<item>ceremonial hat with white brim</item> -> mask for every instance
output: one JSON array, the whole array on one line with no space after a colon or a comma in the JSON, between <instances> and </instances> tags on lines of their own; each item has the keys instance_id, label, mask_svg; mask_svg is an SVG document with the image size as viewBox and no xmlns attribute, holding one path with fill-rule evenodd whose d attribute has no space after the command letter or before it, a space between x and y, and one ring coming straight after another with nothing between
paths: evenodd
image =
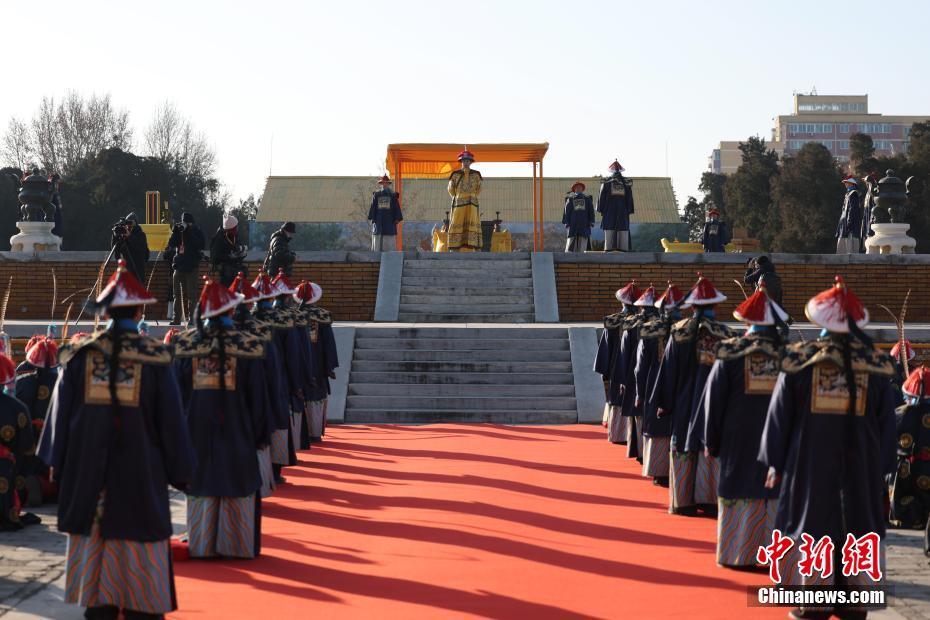
<instances>
[{"instance_id":1,"label":"ceremonial hat with white brim","mask_svg":"<svg viewBox=\"0 0 930 620\"><path fill-rule=\"evenodd\" d=\"M242 303L248 303L257 301L262 298L259 292L250 284L248 282L243 272L239 272L231 284L228 289L231 292L243 295Z\"/></svg>"},{"instance_id":2,"label":"ceremonial hat with white brim","mask_svg":"<svg viewBox=\"0 0 930 620\"><path fill-rule=\"evenodd\" d=\"M668 286L661 296L655 302L655 307L660 309L667 308L674 308L680 305L684 299L684 293L670 281L668 281Z\"/></svg>"},{"instance_id":3,"label":"ceremonial hat with white brim","mask_svg":"<svg viewBox=\"0 0 930 620\"><path fill-rule=\"evenodd\" d=\"M272 286L276 296L285 295L292 295L296 292L296 288L290 282L284 273L283 269L279 269L277 276L272 281Z\"/></svg>"},{"instance_id":4,"label":"ceremonial hat with white brim","mask_svg":"<svg viewBox=\"0 0 930 620\"><path fill-rule=\"evenodd\" d=\"M311 282L303 281L298 284L297 289L294 295L295 300L299 302L305 302L309 304L315 303L322 297L323 291L320 286Z\"/></svg>"},{"instance_id":5,"label":"ceremonial hat with white brim","mask_svg":"<svg viewBox=\"0 0 930 620\"><path fill-rule=\"evenodd\" d=\"M139 306L155 303L157 300L138 280L126 267L125 259L120 259L116 270L111 276L104 288L95 300L98 305L106 308Z\"/></svg>"},{"instance_id":6,"label":"ceremonial hat with white brim","mask_svg":"<svg viewBox=\"0 0 930 620\"><path fill-rule=\"evenodd\" d=\"M624 287L616 291L615 296L622 303L629 305L635 304L636 300L641 296L642 292L636 285L636 280L632 280Z\"/></svg>"},{"instance_id":7,"label":"ceremonial hat with white brim","mask_svg":"<svg viewBox=\"0 0 930 620\"><path fill-rule=\"evenodd\" d=\"M634 303L635 306L642 307L655 307L656 299L656 288L651 284L639 297Z\"/></svg>"},{"instance_id":8,"label":"ceremonial hat with white brim","mask_svg":"<svg viewBox=\"0 0 930 620\"><path fill-rule=\"evenodd\" d=\"M258 300L270 299L276 297L275 287L272 285L272 281L269 275L264 270L260 270L258 274L251 285L259 294Z\"/></svg>"},{"instance_id":9,"label":"ceremonial hat with white brim","mask_svg":"<svg viewBox=\"0 0 930 620\"><path fill-rule=\"evenodd\" d=\"M16 367L13 361L6 354L0 354L0 384L4 385L12 383L16 377L15 373Z\"/></svg>"},{"instance_id":10,"label":"ceremonial hat with white brim","mask_svg":"<svg viewBox=\"0 0 930 620\"><path fill-rule=\"evenodd\" d=\"M805 307L805 314L809 320L821 327L835 333L850 333L849 321L853 322L857 328L865 327L869 322L869 313L857 296L849 290L841 276L836 276L834 286L820 293L808 301Z\"/></svg>"},{"instance_id":11,"label":"ceremonial hat with white brim","mask_svg":"<svg viewBox=\"0 0 930 620\"><path fill-rule=\"evenodd\" d=\"M727 297L717 289L711 281L700 273L698 273L698 280L688 293L683 303L683 307L715 305L727 300Z\"/></svg>"},{"instance_id":12,"label":"ceremonial hat with white brim","mask_svg":"<svg viewBox=\"0 0 930 620\"><path fill-rule=\"evenodd\" d=\"M25 356L27 361L34 366L38 367L49 368L53 367L57 365L58 346L54 340L43 335L34 335L27 343L25 349Z\"/></svg>"},{"instance_id":13,"label":"ceremonial hat with white brim","mask_svg":"<svg viewBox=\"0 0 930 620\"><path fill-rule=\"evenodd\" d=\"M736 319L749 325L766 326L772 326L779 322L785 322L788 318L788 314L769 297L763 284L734 310L733 315Z\"/></svg>"},{"instance_id":14,"label":"ceremonial hat with white brim","mask_svg":"<svg viewBox=\"0 0 930 620\"><path fill-rule=\"evenodd\" d=\"M238 293L231 292L225 287L221 283L205 278L205 283L200 298L199 305L201 317L206 319L222 315L230 311L240 304L244 296Z\"/></svg>"},{"instance_id":15,"label":"ceremonial hat with white brim","mask_svg":"<svg viewBox=\"0 0 930 620\"><path fill-rule=\"evenodd\" d=\"M930 369L921 366L912 371L902 386L902 390L906 395L917 398L925 398L930 396Z\"/></svg>"},{"instance_id":16,"label":"ceremonial hat with white brim","mask_svg":"<svg viewBox=\"0 0 930 620\"><path fill-rule=\"evenodd\" d=\"M906 353L906 359L909 361L916 357L916 353L912 347L909 340L904 340L904 346ZM900 359L901 346L901 342L899 340L893 347L890 352L890 355L897 360Z\"/></svg>"}]
</instances>

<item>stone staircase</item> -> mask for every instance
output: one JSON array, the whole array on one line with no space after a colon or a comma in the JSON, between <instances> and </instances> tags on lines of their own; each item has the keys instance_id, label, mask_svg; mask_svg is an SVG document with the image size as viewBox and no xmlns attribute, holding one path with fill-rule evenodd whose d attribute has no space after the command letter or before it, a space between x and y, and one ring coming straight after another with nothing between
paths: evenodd
<instances>
[{"instance_id":1,"label":"stone staircase","mask_svg":"<svg viewBox=\"0 0 930 620\"><path fill-rule=\"evenodd\" d=\"M399 322L454 323L463 322L494 323L519 323L534 322L534 307L532 267L528 252L507 254L483 253L423 253L414 258L405 258L401 277L400 302L397 318Z\"/></svg>"},{"instance_id":2,"label":"stone staircase","mask_svg":"<svg viewBox=\"0 0 930 620\"><path fill-rule=\"evenodd\" d=\"M375 423L484 422L507 423L574 423L578 420L568 333L566 328L452 327L361 327L357 328L344 419L349 423ZM451 316L466 316L458 311Z\"/></svg>"}]
</instances>

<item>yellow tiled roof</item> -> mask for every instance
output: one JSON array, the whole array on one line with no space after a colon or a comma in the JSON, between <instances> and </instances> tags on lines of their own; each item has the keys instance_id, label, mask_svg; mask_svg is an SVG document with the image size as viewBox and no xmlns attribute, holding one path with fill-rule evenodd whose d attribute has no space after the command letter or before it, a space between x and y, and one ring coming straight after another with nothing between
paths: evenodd
<instances>
[{"instance_id":1,"label":"yellow tiled roof","mask_svg":"<svg viewBox=\"0 0 930 620\"><path fill-rule=\"evenodd\" d=\"M378 188L373 177L294 176L271 176L267 180L257 221L334 222L366 221L372 192ZM505 222L532 222L533 183L530 177L486 177L483 181L480 201L483 219L492 219L497 210ZM636 209L631 222L648 223L677 223L679 214L670 178L665 177L632 177ZM439 221L450 204L446 179L405 179L402 187L404 218L410 221ZM545 178L544 183L544 217L546 222L561 222L565 195L577 178ZM597 198L599 180L595 178L581 178L587 186L586 192Z\"/></svg>"}]
</instances>

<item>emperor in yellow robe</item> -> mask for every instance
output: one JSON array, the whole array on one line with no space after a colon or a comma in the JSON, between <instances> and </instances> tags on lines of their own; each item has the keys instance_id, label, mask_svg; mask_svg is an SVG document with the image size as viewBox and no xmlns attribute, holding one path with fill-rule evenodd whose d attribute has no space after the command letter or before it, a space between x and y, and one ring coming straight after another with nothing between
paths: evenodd
<instances>
[{"instance_id":1,"label":"emperor in yellow robe","mask_svg":"<svg viewBox=\"0 0 930 620\"><path fill-rule=\"evenodd\" d=\"M482 177L479 171L470 169L470 162L463 160L463 168L452 172L449 179L448 191L452 199L452 209L451 220L448 232L448 251L478 251L482 245L481 223L479 214L478 197L480 193Z\"/></svg>"}]
</instances>

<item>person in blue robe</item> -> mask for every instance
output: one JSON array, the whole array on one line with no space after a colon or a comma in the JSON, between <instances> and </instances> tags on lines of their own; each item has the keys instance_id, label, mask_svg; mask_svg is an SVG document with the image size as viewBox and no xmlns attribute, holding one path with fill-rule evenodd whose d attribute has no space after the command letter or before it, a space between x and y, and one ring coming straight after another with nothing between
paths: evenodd
<instances>
[{"instance_id":1,"label":"person in blue robe","mask_svg":"<svg viewBox=\"0 0 930 620\"><path fill-rule=\"evenodd\" d=\"M38 439L44 425L52 391L58 376L57 345L54 340L43 335L34 335L25 346L26 359L17 366L14 394L29 410L34 439ZM24 478L24 505L29 506L37 506L48 501L53 501L57 492L48 475L48 467L37 457L34 450L20 461L20 473Z\"/></svg>"},{"instance_id":2,"label":"person in blue robe","mask_svg":"<svg viewBox=\"0 0 930 620\"><path fill-rule=\"evenodd\" d=\"M711 207L708 212L707 220L704 224L701 239L701 243L705 252L718 253L726 252L725 247L731 240L731 235L728 224L720 219L720 215L719 210L715 207Z\"/></svg>"},{"instance_id":3,"label":"person in blue robe","mask_svg":"<svg viewBox=\"0 0 930 620\"><path fill-rule=\"evenodd\" d=\"M912 372L904 383L903 391L907 402L896 410L897 462L892 485L891 520L907 528L924 529L930 515L930 369L922 366Z\"/></svg>"},{"instance_id":4,"label":"person in blue robe","mask_svg":"<svg viewBox=\"0 0 930 620\"><path fill-rule=\"evenodd\" d=\"M863 216L861 196L858 190L858 182L851 174L842 180L846 192L843 205L835 234L837 242L836 254L854 254L859 252L863 227Z\"/></svg>"},{"instance_id":5,"label":"person in blue robe","mask_svg":"<svg viewBox=\"0 0 930 620\"><path fill-rule=\"evenodd\" d=\"M709 515L716 512L717 462L703 452L703 393L706 379L716 358L716 351L720 341L735 336L731 329L715 319L714 305L726 300L726 296L719 292L708 279L699 275L698 281L685 298L682 307L694 307L693 315L674 324L666 346L653 394L658 419L669 418L671 427L670 496L670 512L674 514L693 515L700 509ZM688 431L697 427L701 428L700 436Z\"/></svg>"},{"instance_id":6,"label":"person in blue robe","mask_svg":"<svg viewBox=\"0 0 930 620\"><path fill-rule=\"evenodd\" d=\"M286 342L293 346L296 354L288 357L284 362L294 365L287 370L291 383L292 398L291 441L295 449L292 465L296 464L296 450L307 450L311 448L311 444L305 421L307 417L307 394L313 383L311 368L309 334L307 330L308 321L296 308L293 297L297 290L283 273L279 273L272 281L275 295L273 309L290 327Z\"/></svg>"},{"instance_id":7,"label":"person in blue robe","mask_svg":"<svg viewBox=\"0 0 930 620\"><path fill-rule=\"evenodd\" d=\"M636 309L634 303L642 293L633 280L624 287L616 291L615 295L622 305L620 312L605 317L604 326L594 364L594 371L601 375L605 383L606 395L606 404L602 422L608 429L608 440L612 443L627 444L629 417L622 414L624 383L626 368L620 365L620 344L626 322L636 318Z\"/></svg>"},{"instance_id":8,"label":"person in blue robe","mask_svg":"<svg viewBox=\"0 0 930 620\"><path fill-rule=\"evenodd\" d=\"M894 396L890 381L895 369L889 356L877 350L861 330L870 321L868 312L839 276L834 286L811 299L805 307L807 318L824 329L819 339L788 346L768 409L758 458L768 469L766 485L772 488L781 483L774 526L796 543L781 561L782 584L793 586L877 586L865 573L844 578L842 550L849 534L857 539L873 533L884 539L886 515L883 490L886 475L894 471L895 451ZM835 573L825 578L816 572L810 577L801 577L798 566L802 533L819 540L828 535L834 544ZM865 617L865 609L841 608L805 608L791 612L798 618L828 618L831 612L843 618ZM882 550L876 548L872 560L883 564Z\"/></svg>"},{"instance_id":9,"label":"person in blue robe","mask_svg":"<svg viewBox=\"0 0 930 620\"><path fill-rule=\"evenodd\" d=\"M653 483L659 486L667 486L669 469L670 421L668 417L660 419L656 416L657 405L653 395L659 370L672 324L681 319L679 307L685 296L670 281L666 290L655 303L660 315L645 321L640 329L634 373L636 392L635 398L637 406L642 410L643 456L643 476L653 477Z\"/></svg>"},{"instance_id":10,"label":"person in blue robe","mask_svg":"<svg viewBox=\"0 0 930 620\"><path fill-rule=\"evenodd\" d=\"M371 223L372 231L372 242L371 247L372 251L396 251L397 223L403 220L398 194L391 189L392 182L387 175L383 175L378 182L380 189L373 193L367 220Z\"/></svg>"},{"instance_id":11,"label":"person in blue robe","mask_svg":"<svg viewBox=\"0 0 930 620\"><path fill-rule=\"evenodd\" d=\"M121 610L127 618L139 613L158 617L177 608L169 542L172 532L168 485L186 491L193 477L194 454L185 419L177 377L171 363L170 347L137 332L143 305L157 302L119 260L119 266L96 301L110 319L105 329L92 335L77 336L59 349L60 374L52 395L48 416L39 443L39 457L48 465L59 484L58 529L68 534L64 600L87 607L86 618L116 618Z\"/></svg>"},{"instance_id":12,"label":"person in blue robe","mask_svg":"<svg viewBox=\"0 0 930 620\"><path fill-rule=\"evenodd\" d=\"M567 237L565 252L583 253L589 248L591 231L595 223L595 214L592 196L584 193L586 187L584 183L578 181L572 185L571 190L567 195L565 200L562 224L566 227Z\"/></svg>"},{"instance_id":13,"label":"person in blue robe","mask_svg":"<svg viewBox=\"0 0 930 620\"><path fill-rule=\"evenodd\" d=\"M330 393L330 380L335 378L335 370L339 364L332 324L333 320L330 312L315 305L322 296L323 290L319 285L303 281L297 288L295 299L299 304L297 309L306 320L310 355L311 385L307 393L308 430L311 441L320 442L325 433L327 400Z\"/></svg>"},{"instance_id":14,"label":"person in blue robe","mask_svg":"<svg viewBox=\"0 0 930 620\"><path fill-rule=\"evenodd\" d=\"M634 302L635 314L624 325L620 341L619 360L620 374L623 378L621 388L623 395L620 414L628 418L627 456L643 463L643 429L642 402L637 400L636 395L637 385L635 371L640 340L640 331L644 324L658 318L658 312L654 305L656 300L656 290L651 284Z\"/></svg>"},{"instance_id":15,"label":"person in blue robe","mask_svg":"<svg viewBox=\"0 0 930 620\"><path fill-rule=\"evenodd\" d=\"M627 251L631 250L630 229L630 217L634 212L633 188L631 181L625 178L622 173L624 169L616 159L609 167L609 175L603 181L600 187L599 197L596 209L602 216L601 226L605 236L604 251Z\"/></svg>"},{"instance_id":16,"label":"person in blue robe","mask_svg":"<svg viewBox=\"0 0 930 620\"><path fill-rule=\"evenodd\" d=\"M757 566L756 558L757 550L771 541L776 506L777 489L765 488L767 471L757 458L769 403L779 371L783 344L777 325L786 321L789 316L769 297L764 284L734 310L734 317L750 326L748 332L741 336L722 341L717 350L716 359L707 379L704 402L705 422L704 442L706 453L719 460L717 564L733 568L753 568Z\"/></svg>"},{"instance_id":17,"label":"person in blue robe","mask_svg":"<svg viewBox=\"0 0 930 620\"><path fill-rule=\"evenodd\" d=\"M0 352L0 384L2 388L0 395L0 531L17 531L28 525L39 523L40 519L35 515L28 513L22 513L22 498L26 491L24 462L35 452L35 442L28 408L10 393L15 377L15 367L13 361Z\"/></svg>"},{"instance_id":18,"label":"person in blue robe","mask_svg":"<svg viewBox=\"0 0 930 620\"><path fill-rule=\"evenodd\" d=\"M253 558L258 552L256 541L261 539L257 524L255 495L261 488L261 476L256 453L270 443L270 427L266 417L271 411L264 368L265 347L259 337L236 328L231 315L244 296L230 292L221 284L207 279L195 315L197 327L181 333L175 341L175 363L189 430L196 454L196 465L192 481L187 491L189 554L194 558L226 557Z\"/></svg>"}]
</instances>

